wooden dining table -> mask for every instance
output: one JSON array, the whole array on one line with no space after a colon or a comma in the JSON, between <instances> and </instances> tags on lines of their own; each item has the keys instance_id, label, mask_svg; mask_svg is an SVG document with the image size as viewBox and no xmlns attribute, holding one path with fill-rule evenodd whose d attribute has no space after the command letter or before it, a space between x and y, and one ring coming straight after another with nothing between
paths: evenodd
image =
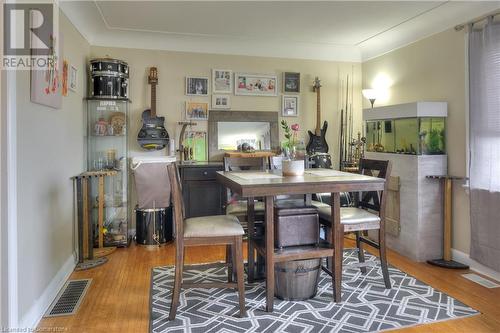
<instances>
[{"instance_id":1,"label":"wooden dining table","mask_svg":"<svg viewBox=\"0 0 500 333\"><path fill-rule=\"evenodd\" d=\"M275 279L274 263L295 260L334 257L334 264L332 277L333 297L334 302L341 302L341 286L342 260L344 229L340 221L340 192L380 191L384 189L385 179L327 169L307 169L303 176L283 176L280 170L256 171L217 171L216 180L238 195L248 200L248 270L249 282L252 282L254 267L254 249L265 258L266 284L266 312L273 312ZM307 194L313 193L331 193L331 214L333 222L331 238L333 245L329 242L325 242L312 246L300 246L278 249L274 247L274 197L280 195ZM264 197L265 205L265 238L257 238L253 236L254 224L254 201L255 197Z\"/></svg>"}]
</instances>

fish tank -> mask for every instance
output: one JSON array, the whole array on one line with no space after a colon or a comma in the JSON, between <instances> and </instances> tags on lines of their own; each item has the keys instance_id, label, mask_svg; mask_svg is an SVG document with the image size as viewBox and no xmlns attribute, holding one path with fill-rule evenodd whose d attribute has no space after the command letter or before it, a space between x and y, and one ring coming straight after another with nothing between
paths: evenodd
<instances>
[{"instance_id":1,"label":"fish tank","mask_svg":"<svg viewBox=\"0 0 500 333\"><path fill-rule=\"evenodd\" d=\"M445 117L412 117L410 118L398 118L392 119L370 120L365 121L366 145L366 151L371 152L378 152L404 154L413 155L441 155L446 154L445 140Z\"/></svg>"}]
</instances>

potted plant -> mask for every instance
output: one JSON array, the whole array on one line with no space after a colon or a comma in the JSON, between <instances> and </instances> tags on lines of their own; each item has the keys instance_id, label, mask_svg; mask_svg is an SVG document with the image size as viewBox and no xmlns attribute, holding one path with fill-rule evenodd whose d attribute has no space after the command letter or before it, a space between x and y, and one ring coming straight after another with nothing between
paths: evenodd
<instances>
[{"instance_id":1,"label":"potted plant","mask_svg":"<svg viewBox=\"0 0 500 333\"><path fill-rule=\"evenodd\" d=\"M281 120L281 126L284 131L286 140L283 144L283 152L285 156L282 162L282 171L283 175L288 176L299 176L304 174L304 161L303 157L300 151L299 143L297 139L297 134L300 128L298 124L294 124L289 126L285 120Z\"/></svg>"}]
</instances>

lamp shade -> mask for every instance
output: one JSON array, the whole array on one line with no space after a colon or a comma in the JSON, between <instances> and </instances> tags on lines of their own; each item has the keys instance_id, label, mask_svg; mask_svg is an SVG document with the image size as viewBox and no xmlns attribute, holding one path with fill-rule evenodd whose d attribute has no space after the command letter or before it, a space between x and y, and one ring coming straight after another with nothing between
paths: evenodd
<instances>
[{"instance_id":1,"label":"lamp shade","mask_svg":"<svg viewBox=\"0 0 500 333\"><path fill-rule=\"evenodd\" d=\"M362 92L363 95L366 99L371 100L376 100L377 96L377 93L376 89L363 89Z\"/></svg>"}]
</instances>

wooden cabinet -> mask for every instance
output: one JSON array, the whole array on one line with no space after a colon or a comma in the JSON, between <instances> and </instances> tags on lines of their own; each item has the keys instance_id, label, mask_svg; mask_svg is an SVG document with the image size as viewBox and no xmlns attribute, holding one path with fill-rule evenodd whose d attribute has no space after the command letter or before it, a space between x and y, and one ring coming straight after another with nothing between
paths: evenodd
<instances>
[{"instance_id":1,"label":"wooden cabinet","mask_svg":"<svg viewBox=\"0 0 500 333\"><path fill-rule=\"evenodd\" d=\"M186 217L193 217L224 214L224 209L225 199L223 186L217 182L215 176L217 171L223 171L223 165L218 163L216 164L205 164L181 165L180 170Z\"/></svg>"}]
</instances>

